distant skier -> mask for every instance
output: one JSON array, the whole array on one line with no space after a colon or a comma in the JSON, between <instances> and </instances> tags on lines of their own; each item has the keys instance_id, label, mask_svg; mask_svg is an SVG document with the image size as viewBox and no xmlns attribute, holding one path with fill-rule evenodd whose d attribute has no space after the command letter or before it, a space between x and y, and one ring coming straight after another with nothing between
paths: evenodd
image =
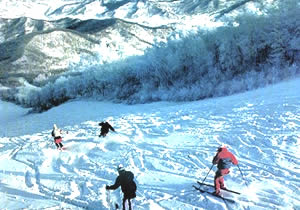
<instances>
[{"instance_id":1,"label":"distant skier","mask_svg":"<svg viewBox=\"0 0 300 210\"><path fill-rule=\"evenodd\" d=\"M57 146L57 149L62 149L63 147L62 142L61 144L62 140L62 136L61 138L62 132L62 130L58 128L56 124L54 124L53 127L52 133L51 133L54 138L55 145Z\"/></svg>"},{"instance_id":2,"label":"distant skier","mask_svg":"<svg viewBox=\"0 0 300 210\"><path fill-rule=\"evenodd\" d=\"M101 132L99 136L99 137L103 136L101 137L105 137L109 131L109 130L113 130L111 131L115 132L114 128L107 122L102 122L98 124L100 125L98 126L101 126Z\"/></svg>"},{"instance_id":3,"label":"distant skier","mask_svg":"<svg viewBox=\"0 0 300 210\"><path fill-rule=\"evenodd\" d=\"M225 185L224 184L224 177L222 177L226 175L230 172L229 169L232 163L235 165L239 164L238 163L238 161L234 155L230 152L228 150L226 147L227 146L222 146L218 148L218 152L217 153L213 159L213 161L212 161L214 165L217 164L217 167L218 169L215 174L214 181L215 190L214 194L219 195L220 195L220 189L226 189Z\"/></svg>"},{"instance_id":4,"label":"distant skier","mask_svg":"<svg viewBox=\"0 0 300 210\"><path fill-rule=\"evenodd\" d=\"M116 179L114 185L108 186L106 186L106 189L109 190L114 190L121 186L121 189L124 195L123 196L123 210L125 210L125 203L127 199L128 201L129 210L131 210L131 202L130 200L136 197L136 189L137 189L136 185L134 181L134 175L132 172L128 171L126 171L122 165L119 165L117 169L119 174L119 175Z\"/></svg>"}]
</instances>

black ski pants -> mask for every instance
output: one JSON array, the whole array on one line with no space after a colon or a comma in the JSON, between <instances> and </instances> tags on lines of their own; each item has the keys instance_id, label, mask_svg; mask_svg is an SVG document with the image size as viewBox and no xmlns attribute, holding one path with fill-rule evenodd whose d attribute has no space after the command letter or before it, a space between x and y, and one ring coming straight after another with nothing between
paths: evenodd
<instances>
[{"instance_id":1,"label":"black ski pants","mask_svg":"<svg viewBox=\"0 0 300 210\"><path fill-rule=\"evenodd\" d=\"M56 143L54 144L58 147L56 148L62 148L63 146L61 142L60 143Z\"/></svg>"},{"instance_id":2,"label":"black ski pants","mask_svg":"<svg viewBox=\"0 0 300 210\"><path fill-rule=\"evenodd\" d=\"M130 198L125 198L124 196L123 201L123 210L125 210L125 204L127 199L128 201L129 210L132 210L131 205L131 203Z\"/></svg>"}]
</instances>

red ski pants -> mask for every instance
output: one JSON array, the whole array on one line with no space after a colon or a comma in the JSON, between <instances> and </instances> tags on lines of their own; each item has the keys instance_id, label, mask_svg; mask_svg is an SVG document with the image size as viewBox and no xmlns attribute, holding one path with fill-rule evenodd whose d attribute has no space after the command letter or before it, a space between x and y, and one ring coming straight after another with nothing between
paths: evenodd
<instances>
[{"instance_id":1,"label":"red ski pants","mask_svg":"<svg viewBox=\"0 0 300 210\"><path fill-rule=\"evenodd\" d=\"M216 193L219 193L220 192L220 188L224 188L225 187L224 182L224 177L222 177L229 173L229 169L218 169L216 172L214 179L215 189Z\"/></svg>"},{"instance_id":2,"label":"red ski pants","mask_svg":"<svg viewBox=\"0 0 300 210\"><path fill-rule=\"evenodd\" d=\"M56 144L57 142L57 144L62 142L62 138L60 136L59 138L55 138L54 140Z\"/></svg>"}]
</instances>

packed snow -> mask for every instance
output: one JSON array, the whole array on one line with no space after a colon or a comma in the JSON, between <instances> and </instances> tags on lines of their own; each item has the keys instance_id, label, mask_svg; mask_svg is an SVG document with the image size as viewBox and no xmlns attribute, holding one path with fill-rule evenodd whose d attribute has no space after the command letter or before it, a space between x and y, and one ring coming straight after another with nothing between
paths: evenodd
<instances>
[{"instance_id":1,"label":"packed snow","mask_svg":"<svg viewBox=\"0 0 300 210\"><path fill-rule=\"evenodd\" d=\"M133 201L133 209L284 209L300 209L299 189L300 185L300 157L299 153L300 145L300 78L245 93L193 102L175 103L160 102L148 104L136 105L115 104L88 100L70 101L41 114L28 114L26 109L4 102L0 104L1 117L0 122L0 209L113 209L114 203L121 204L122 196L120 189L113 191L106 191L104 186L113 184L117 175L116 165L121 164L134 173L137 186L137 196ZM225 177L227 188L242 193L237 195L223 191L222 196L237 201L233 204L206 193L201 193L192 187L198 181L202 182L208 173L205 183L213 184L215 167L209 172L216 150L220 144L226 144L238 159L240 168L233 166L230 174ZM63 143L67 150L61 151L56 149L51 136L52 127L55 122L64 131ZM115 128L116 132L111 132L104 138L98 137L100 130L98 123L105 119Z\"/></svg>"}]
</instances>

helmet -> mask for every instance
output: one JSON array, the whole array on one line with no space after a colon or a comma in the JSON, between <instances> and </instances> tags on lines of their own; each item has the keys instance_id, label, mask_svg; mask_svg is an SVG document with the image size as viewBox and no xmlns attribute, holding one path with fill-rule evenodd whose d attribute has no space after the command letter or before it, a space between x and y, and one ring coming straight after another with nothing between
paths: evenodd
<instances>
[{"instance_id":1,"label":"helmet","mask_svg":"<svg viewBox=\"0 0 300 210\"><path fill-rule=\"evenodd\" d=\"M126 170L125 169L124 167L121 163L119 166L118 164L117 170L118 172Z\"/></svg>"},{"instance_id":2,"label":"helmet","mask_svg":"<svg viewBox=\"0 0 300 210\"><path fill-rule=\"evenodd\" d=\"M53 126L53 129L57 129L57 125L55 123Z\"/></svg>"}]
</instances>

